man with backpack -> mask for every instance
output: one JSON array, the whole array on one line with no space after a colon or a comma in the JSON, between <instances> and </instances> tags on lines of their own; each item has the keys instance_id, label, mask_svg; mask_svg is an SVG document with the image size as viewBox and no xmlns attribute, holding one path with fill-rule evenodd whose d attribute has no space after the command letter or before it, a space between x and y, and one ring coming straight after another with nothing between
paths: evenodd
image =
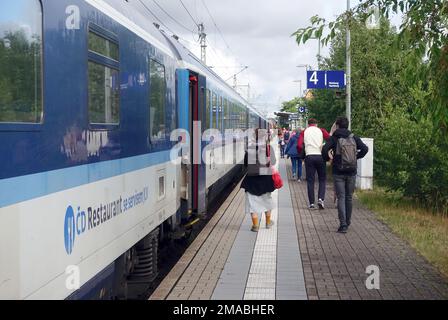
<instances>
[{"instance_id":1,"label":"man with backpack","mask_svg":"<svg viewBox=\"0 0 448 320\"><path fill-rule=\"evenodd\" d=\"M340 222L339 233L346 233L351 223L352 207L352 200L355 187L357 171L357 160L363 158L368 152L368 148L359 137L355 136L348 130L349 122L346 117L339 117L336 122L336 130L328 142L323 148L322 152L322 156L325 161L333 160L333 176L335 189L338 202L338 214Z\"/></svg>"}]
</instances>

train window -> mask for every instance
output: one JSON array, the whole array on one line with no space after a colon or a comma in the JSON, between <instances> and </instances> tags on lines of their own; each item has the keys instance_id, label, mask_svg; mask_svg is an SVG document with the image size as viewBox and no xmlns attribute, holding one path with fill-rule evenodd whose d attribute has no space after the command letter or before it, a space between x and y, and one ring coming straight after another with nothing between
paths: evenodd
<instances>
[{"instance_id":1,"label":"train window","mask_svg":"<svg viewBox=\"0 0 448 320\"><path fill-rule=\"evenodd\" d=\"M236 115L235 104L233 103L231 103L230 120L231 118L231 128L236 129L235 120L235 113Z\"/></svg>"},{"instance_id":2,"label":"train window","mask_svg":"<svg viewBox=\"0 0 448 320\"><path fill-rule=\"evenodd\" d=\"M240 111L238 106L236 103L235 108L235 126L240 129L241 129L240 122Z\"/></svg>"},{"instance_id":3,"label":"train window","mask_svg":"<svg viewBox=\"0 0 448 320\"><path fill-rule=\"evenodd\" d=\"M226 115L227 119L227 128L232 128L232 105L231 101L227 101L227 111Z\"/></svg>"},{"instance_id":4,"label":"train window","mask_svg":"<svg viewBox=\"0 0 448 320\"><path fill-rule=\"evenodd\" d=\"M228 103L227 99L224 98L223 101L223 120L224 124L223 129L225 130L229 128L228 118L229 120L228 113Z\"/></svg>"},{"instance_id":5,"label":"train window","mask_svg":"<svg viewBox=\"0 0 448 320\"><path fill-rule=\"evenodd\" d=\"M237 122L239 123L237 124L239 128L244 130L245 128L245 126L243 124L244 121L243 116L243 110L239 107L241 106L237 105L238 115Z\"/></svg>"},{"instance_id":6,"label":"train window","mask_svg":"<svg viewBox=\"0 0 448 320\"><path fill-rule=\"evenodd\" d=\"M17 0L15 1L2 1L0 5L1 12L6 14L0 14L0 122L9 123L41 123L43 118L42 91L42 8L39 0Z\"/></svg>"},{"instance_id":7,"label":"train window","mask_svg":"<svg viewBox=\"0 0 448 320\"><path fill-rule=\"evenodd\" d=\"M118 81L119 74L118 70L99 64L95 62L89 61L88 65L89 83L89 115L90 123L95 124L119 124L119 79Z\"/></svg>"},{"instance_id":8,"label":"train window","mask_svg":"<svg viewBox=\"0 0 448 320\"><path fill-rule=\"evenodd\" d=\"M99 35L94 32L89 32L89 50L105 57L118 61L119 59L119 48L117 44Z\"/></svg>"},{"instance_id":9,"label":"train window","mask_svg":"<svg viewBox=\"0 0 448 320\"><path fill-rule=\"evenodd\" d=\"M214 92L213 94L212 103L212 128L216 129L217 127L217 121L218 107L217 96Z\"/></svg>"},{"instance_id":10,"label":"train window","mask_svg":"<svg viewBox=\"0 0 448 320\"><path fill-rule=\"evenodd\" d=\"M151 59L150 62L150 129L151 141L158 141L166 139L165 116L166 85L166 80L165 67L161 64L156 61Z\"/></svg>"},{"instance_id":11,"label":"train window","mask_svg":"<svg viewBox=\"0 0 448 320\"><path fill-rule=\"evenodd\" d=\"M240 125L240 111L238 105L235 105L235 125L236 127L241 129L242 127Z\"/></svg>"},{"instance_id":12,"label":"train window","mask_svg":"<svg viewBox=\"0 0 448 320\"><path fill-rule=\"evenodd\" d=\"M210 116L211 110L210 106L211 100L210 94L210 90L207 89L206 92L206 106L205 110L206 114L206 119L205 128L206 130L210 128Z\"/></svg>"},{"instance_id":13,"label":"train window","mask_svg":"<svg viewBox=\"0 0 448 320\"><path fill-rule=\"evenodd\" d=\"M229 102L229 106L228 104L229 109L229 113L228 118L229 116L228 124L229 122L229 128L234 128L233 121L233 104L230 100Z\"/></svg>"},{"instance_id":14,"label":"train window","mask_svg":"<svg viewBox=\"0 0 448 320\"><path fill-rule=\"evenodd\" d=\"M88 96L89 120L92 125L118 125L120 121L120 88L119 73L118 50L118 42L109 38L109 32L91 24L89 27L88 41L89 51L88 55L89 59L88 64Z\"/></svg>"},{"instance_id":15,"label":"train window","mask_svg":"<svg viewBox=\"0 0 448 320\"><path fill-rule=\"evenodd\" d=\"M232 121L232 105L230 101L228 101L227 110L227 116L228 120L227 121L227 125L229 129L233 128Z\"/></svg>"},{"instance_id":16,"label":"train window","mask_svg":"<svg viewBox=\"0 0 448 320\"><path fill-rule=\"evenodd\" d=\"M222 130L223 122L223 98L221 97L219 97L219 101L218 116L218 128L220 131L224 131Z\"/></svg>"}]
</instances>

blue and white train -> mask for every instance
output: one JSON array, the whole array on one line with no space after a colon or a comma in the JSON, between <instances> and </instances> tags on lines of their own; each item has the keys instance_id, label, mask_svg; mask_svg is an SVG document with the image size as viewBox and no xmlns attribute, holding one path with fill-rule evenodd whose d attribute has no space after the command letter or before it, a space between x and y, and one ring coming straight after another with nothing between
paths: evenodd
<instances>
[{"instance_id":1,"label":"blue and white train","mask_svg":"<svg viewBox=\"0 0 448 320\"><path fill-rule=\"evenodd\" d=\"M139 1L115 0L17 0L0 2L0 299L104 299L129 297L129 287L147 284L154 279L157 267L157 248L160 240L170 236L207 212L208 205L235 176L242 173L243 152L235 151L233 164L221 164L222 150L230 145L235 150L240 150L245 141L237 138L211 146L199 138L206 129L229 129L268 128L268 122L226 83L199 61L175 39L166 35L148 20ZM199 146L199 153L204 150L209 161L190 165L170 161L171 151L176 142L171 141L170 134L176 128L187 129ZM202 128L193 136L193 122L202 122ZM178 156L194 157L192 152Z\"/></svg>"}]
</instances>

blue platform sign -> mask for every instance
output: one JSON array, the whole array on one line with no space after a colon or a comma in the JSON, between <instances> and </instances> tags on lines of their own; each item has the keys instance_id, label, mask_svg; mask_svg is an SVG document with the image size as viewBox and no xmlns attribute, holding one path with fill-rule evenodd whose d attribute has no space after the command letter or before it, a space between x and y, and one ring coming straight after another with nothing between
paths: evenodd
<instances>
[{"instance_id":1,"label":"blue platform sign","mask_svg":"<svg viewBox=\"0 0 448 320\"><path fill-rule=\"evenodd\" d=\"M327 71L327 88L332 89L341 89L346 87L346 81L345 72L343 71Z\"/></svg>"},{"instance_id":2,"label":"blue platform sign","mask_svg":"<svg viewBox=\"0 0 448 320\"><path fill-rule=\"evenodd\" d=\"M325 89L326 87L326 83L325 79L326 75L326 71L307 71L307 88L310 89Z\"/></svg>"},{"instance_id":3,"label":"blue platform sign","mask_svg":"<svg viewBox=\"0 0 448 320\"><path fill-rule=\"evenodd\" d=\"M337 70L335 71L307 71L307 89L342 89L346 87L346 79L345 72Z\"/></svg>"}]
</instances>

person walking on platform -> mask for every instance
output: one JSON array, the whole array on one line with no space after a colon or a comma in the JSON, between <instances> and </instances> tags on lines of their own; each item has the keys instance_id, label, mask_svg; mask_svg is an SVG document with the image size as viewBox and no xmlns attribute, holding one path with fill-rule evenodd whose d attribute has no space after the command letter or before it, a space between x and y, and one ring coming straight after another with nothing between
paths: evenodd
<instances>
[{"instance_id":1,"label":"person walking on platform","mask_svg":"<svg viewBox=\"0 0 448 320\"><path fill-rule=\"evenodd\" d=\"M348 130L349 122L346 117L339 117L336 122L336 130L327 144L323 147L322 156L325 161L334 160L332 165L334 184L337 198L338 208L338 214L340 222L339 233L346 233L351 223L352 209L352 199L355 188L357 169L357 159L363 158L368 152L368 148L359 137L355 136Z\"/></svg>"},{"instance_id":2,"label":"person walking on platform","mask_svg":"<svg viewBox=\"0 0 448 320\"><path fill-rule=\"evenodd\" d=\"M285 150L286 144L285 142L283 134L282 136L281 134L278 138L278 143L280 148L281 156L282 160L285 156Z\"/></svg>"},{"instance_id":3,"label":"person walking on platform","mask_svg":"<svg viewBox=\"0 0 448 320\"><path fill-rule=\"evenodd\" d=\"M305 161L307 185L309 204L310 209L315 209L315 195L314 191L315 175L317 171L319 181L318 202L319 209L323 210L324 206L326 186L326 165L322 157L323 140L328 140L330 137L329 133L323 128L318 128L318 123L316 119L310 119L308 122L309 127L300 134L297 148L299 154L302 154L303 145L305 148Z\"/></svg>"},{"instance_id":4,"label":"person walking on platform","mask_svg":"<svg viewBox=\"0 0 448 320\"><path fill-rule=\"evenodd\" d=\"M300 158L297 147L300 134L301 133L299 129L296 129L295 132L290 139L285 151L286 155L291 159L292 165L292 171L293 179L297 178L299 182L301 182L302 176L302 171L303 167L302 163L303 159Z\"/></svg>"},{"instance_id":5,"label":"person walking on platform","mask_svg":"<svg viewBox=\"0 0 448 320\"><path fill-rule=\"evenodd\" d=\"M266 228L270 228L275 224L271 217L271 212L275 205L271 194L275 189L272 175L273 173L271 167L276 164L275 150L271 150L269 138L259 129L255 129L255 140L249 143L248 149L245 154L244 164L247 168L247 175L243 180L241 186L246 192L246 212L251 214L253 225L251 231L258 232L259 228L259 218L258 214L262 215L264 213L266 216Z\"/></svg>"},{"instance_id":6,"label":"person walking on platform","mask_svg":"<svg viewBox=\"0 0 448 320\"><path fill-rule=\"evenodd\" d=\"M287 130L284 130L283 137L286 145L288 144L291 137L291 133Z\"/></svg>"}]
</instances>

